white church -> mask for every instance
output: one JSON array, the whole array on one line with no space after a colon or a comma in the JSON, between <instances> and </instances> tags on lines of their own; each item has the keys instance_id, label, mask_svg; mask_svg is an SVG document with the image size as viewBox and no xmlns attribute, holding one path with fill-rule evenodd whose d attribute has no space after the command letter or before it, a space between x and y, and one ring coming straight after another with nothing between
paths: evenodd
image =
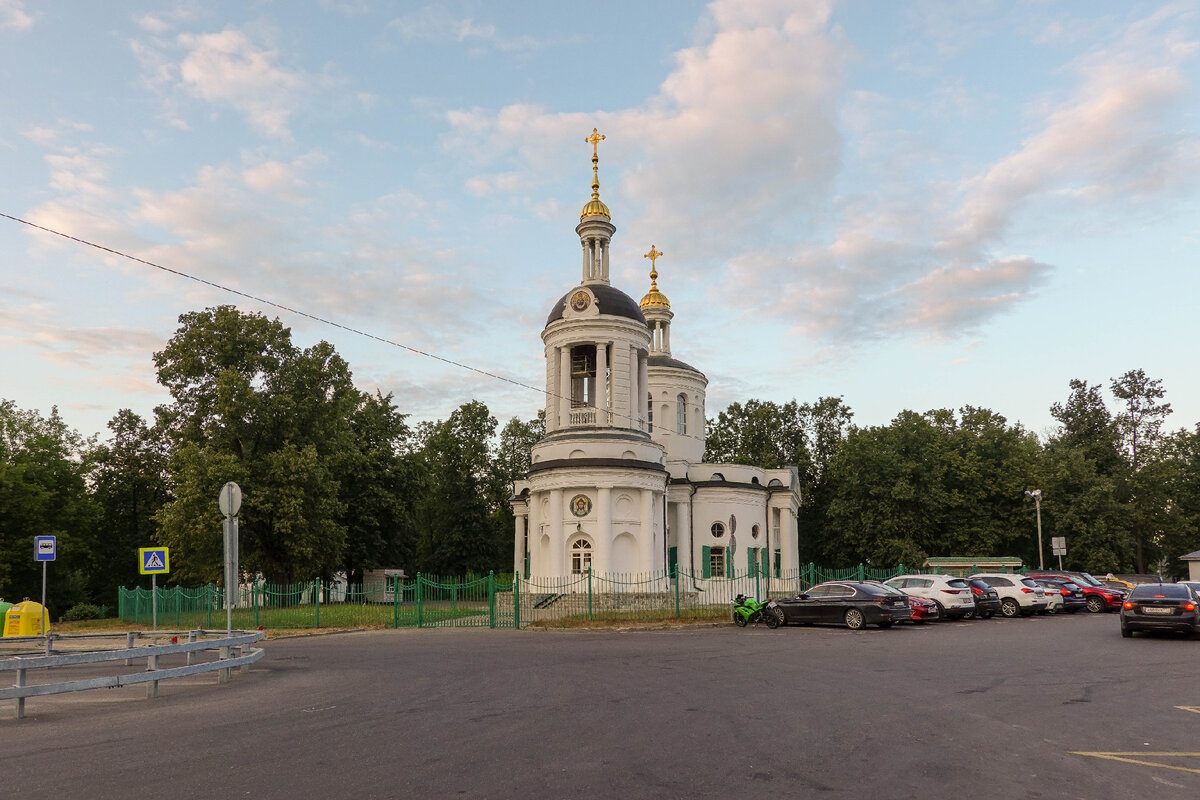
<instances>
[{"instance_id":1,"label":"white church","mask_svg":"<svg viewBox=\"0 0 1200 800\"><path fill-rule=\"evenodd\" d=\"M664 254L650 246L650 288L639 303L610 283L610 242L616 230L609 209L599 198L597 143L605 138L594 129L587 141L593 145L592 197L583 207L577 228L582 250L581 280L552 304L543 332L546 380L546 436L533 447L527 480L516 482L511 503L515 518L513 570L528 580L560 579L589 574L678 574L713 580L751 574L794 577L799 569L797 513L801 502L795 468L769 470L740 464L704 463L707 378L700 370L672 356L670 303L657 286L656 259Z\"/></svg>"}]
</instances>

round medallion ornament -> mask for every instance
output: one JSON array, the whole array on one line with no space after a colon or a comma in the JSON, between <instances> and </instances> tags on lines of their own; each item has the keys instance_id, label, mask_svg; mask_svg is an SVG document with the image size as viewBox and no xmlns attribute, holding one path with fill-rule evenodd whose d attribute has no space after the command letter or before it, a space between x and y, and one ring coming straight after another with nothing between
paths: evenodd
<instances>
[{"instance_id":1,"label":"round medallion ornament","mask_svg":"<svg viewBox=\"0 0 1200 800\"><path fill-rule=\"evenodd\" d=\"M573 497L570 503L572 513L577 517L583 517L590 513L592 505L591 500L585 495L581 494Z\"/></svg>"},{"instance_id":2,"label":"round medallion ornament","mask_svg":"<svg viewBox=\"0 0 1200 800\"><path fill-rule=\"evenodd\" d=\"M577 312L583 312L589 307L591 300L590 295L582 289L572 294L570 301L571 308Z\"/></svg>"}]
</instances>

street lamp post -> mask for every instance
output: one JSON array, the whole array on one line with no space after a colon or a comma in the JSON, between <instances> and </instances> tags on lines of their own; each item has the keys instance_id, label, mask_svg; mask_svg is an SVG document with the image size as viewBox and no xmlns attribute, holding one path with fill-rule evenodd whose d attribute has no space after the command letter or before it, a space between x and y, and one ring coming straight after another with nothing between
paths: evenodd
<instances>
[{"instance_id":1,"label":"street lamp post","mask_svg":"<svg viewBox=\"0 0 1200 800\"><path fill-rule=\"evenodd\" d=\"M1042 530L1040 514L1040 502L1042 495L1041 489L1025 490L1025 495L1032 497L1035 501L1037 525L1039 569L1044 569L1042 541Z\"/></svg>"}]
</instances>

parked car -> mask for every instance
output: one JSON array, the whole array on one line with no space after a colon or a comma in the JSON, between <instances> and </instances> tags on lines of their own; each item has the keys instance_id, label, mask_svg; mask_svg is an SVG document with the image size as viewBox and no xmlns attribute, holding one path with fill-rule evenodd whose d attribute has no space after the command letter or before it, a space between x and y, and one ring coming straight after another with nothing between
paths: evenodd
<instances>
[{"instance_id":1,"label":"parked car","mask_svg":"<svg viewBox=\"0 0 1200 800\"><path fill-rule=\"evenodd\" d=\"M882 628L889 628L895 623L911 619L909 599L904 593L883 584L851 581L834 581L819 584L794 597L775 600L778 606L783 611L785 624L807 624L820 623L843 624L852 630L858 630L869 624L875 624Z\"/></svg>"},{"instance_id":2,"label":"parked car","mask_svg":"<svg viewBox=\"0 0 1200 800\"><path fill-rule=\"evenodd\" d=\"M1089 612L1096 613L1107 611L1119 611L1126 594L1124 590L1105 586L1088 573L1060 571L1039 570L1026 572L1026 576L1035 578L1052 577L1066 578L1079 585L1084 592L1086 601L1086 608Z\"/></svg>"},{"instance_id":3,"label":"parked car","mask_svg":"<svg viewBox=\"0 0 1200 800\"><path fill-rule=\"evenodd\" d=\"M1061 605L1060 609L1069 613L1074 613L1086 607L1086 597L1081 586L1065 578L1053 577L1046 578L1033 578L1051 594L1057 594L1061 600Z\"/></svg>"},{"instance_id":4,"label":"parked car","mask_svg":"<svg viewBox=\"0 0 1200 800\"><path fill-rule=\"evenodd\" d=\"M974 613L975 603L970 585L962 578L938 574L916 574L896 576L883 583L911 596L915 595L931 600L937 604L941 617L945 619L956 620Z\"/></svg>"},{"instance_id":5,"label":"parked car","mask_svg":"<svg viewBox=\"0 0 1200 800\"><path fill-rule=\"evenodd\" d=\"M923 624L927 621L940 619L940 612L937 605L933 601L923 597L912 595L908 597L911 614L910 621L915 624Z\"/></svg>"},{"instance_id":6,"label":"parked car","mask_svg":"<svg viewBox=\"0 0 1200 800\"><path fill-rule=\"evenodd\" d=\"M1191 587L1198 596L1200 596L1200 581L1182 580L1184 581L1178 581L1177 583L1185 585Z\"/></svg>"},{"instance_id":7,"label":"parked car","mask_svg":"<svg viewBox=\"0 0 1200 800\"><path fill-rule=\"evenodd\" d=\"M1132 590L1137 584L1127 581L1123 579L1117 578L1109 572L1105 577L1097 579L1102 585L1126 591Z\"/></svg>"},{"instance_id":8,"label":"parked car","mask_svg":"<svg viewBox=\"0 0 1200 800\"><path fill-rule=\"evenodd\" d=\"M1042 588L1046 602L1046 608L1037 610L1039 614L1055 614L1064 609L1064 603L1062 595L1060 593L1060 587L1049 581L1049 579L1037 578L1031 579Z\"/></svg>"},{"instance_id":9,"label":"parked car","mask_svg":"<svg viewBox=\"0 0 1200 800\"><path fill-rule=\"evenodd\" d=\"M1200 598L1191 587L1179 584L1140 584L1133 589L1123 603L1120 613L1121 636L1129 639L1135 631L1159 630L1169 630L1189 633L1193 636L1200 636L1200 613L1197 609Z\"/></svg>"},{"instance_id":10,"label":"parked car","mask_svg":"<svg viewBox=\"0 0 1200 800\"><path fill-rule=\"evenodd\" d=\"M997 591L982 580L977 578L964 578L970 586L973 594L975 606L974 617L988 620L1000 611L1000 599Z\"/></svg>"},{"instance_id":11,"label":"parked car","mask_svg":"<svg viewBox=\"0 0 1200 800\"><path fill-rule=\"evenodd\" d=\"M980 579L996 590L1000 598L1000 612L1003 617L1029 616L1047 607L1044 589L1030 578L1017 574L981 573L968 577Z\"/></svg>"}]
</instances>

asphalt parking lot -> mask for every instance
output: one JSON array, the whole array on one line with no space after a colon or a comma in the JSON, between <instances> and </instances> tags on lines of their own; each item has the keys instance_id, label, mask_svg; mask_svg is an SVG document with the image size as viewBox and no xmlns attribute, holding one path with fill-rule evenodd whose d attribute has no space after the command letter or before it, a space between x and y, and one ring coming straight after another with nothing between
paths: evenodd
<instances>
[{"instance_id":1,"label":"asphalt parking lot","mask_svg":"<svg viewBox=\"0 0 1200 800\"><path fill-rule=\"evenodd\" d=\"M12 701L0 708L3 798L253 797L264 798L689 798L763 797L1012 798L1194 797L1200 790L1200 642L1163 635L1121 639L1115 614L956 622L853 632L840 628L703 627L644 631L586 632L406 630L269 640L267 657L225 686L211 680L163 683L158 700L147 700L142 687L29 700L26 719L17 721Z\"/></svg>"}]
</instances>

